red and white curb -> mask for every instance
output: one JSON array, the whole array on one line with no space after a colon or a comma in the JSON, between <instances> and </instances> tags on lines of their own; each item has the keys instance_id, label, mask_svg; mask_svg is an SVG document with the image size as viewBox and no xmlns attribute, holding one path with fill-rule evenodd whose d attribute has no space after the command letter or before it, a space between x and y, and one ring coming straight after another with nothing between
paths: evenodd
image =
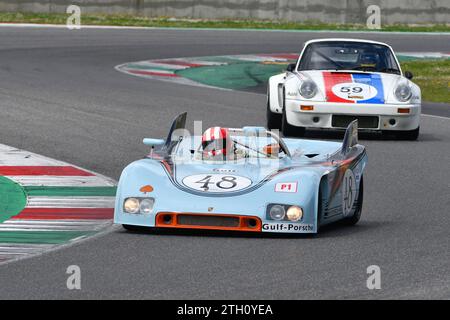
<instances>
[{"instance_id":1,"label":"red and white curb","mask_svg":"<svg viewBox=\"0 0 450 320\"><path fill-rule=\"evenodd\" d=\"M207 61L203 61L199 58L178 58L174 59L161 59L126 63L116 66L115 69L120 72L130 75L150 79L154 79L195 86L209 87L208 86L183 77L177 74L176 71L196 67L218 65L225 64L220 62Z\"/></svg>"},{"instance_id":2,"label":"red and white curb","mask_svg":"<svg viewBox=\"0 0 450 320\"><path fill-rule=\"evenodd\" d=\"M191 68L197 68L215 66L221 66L243 62L268 63L287 63L296 61L299 55L296 53L276 53L266 54L262 53L260 54L251 54L197 57L161 59L139 61L120 64L114 68L118 71L130 75L149 79L153 79L194 86L210 87L218 89L225 89L214 86L210 86L185 78L179 74L179 70L185 70ZM450 53L432 52L401 52L396 54L402 58L437 59L450 59Z\"/></svg>"},{"instance_id":3,"label":"red and white curb","mask_svg":"<svg viewBox=\"0 0 450 320\"><path fill-rule=\"evenodd\" d=\"M0 192L0 210L4 217L0 221L0 263L3 263L38 254L87 238L107 229L112 225L116 184L114 180L93 172L70 164L16 148L0 144L0 175L1 179ZM23 190L25 200L13 214L5 216L5 212L16 204L8 202L8 195L14 199L22 199L15 197L17 193L12 196L9 186L16 190Z\"/></svg>"}]
</instances>

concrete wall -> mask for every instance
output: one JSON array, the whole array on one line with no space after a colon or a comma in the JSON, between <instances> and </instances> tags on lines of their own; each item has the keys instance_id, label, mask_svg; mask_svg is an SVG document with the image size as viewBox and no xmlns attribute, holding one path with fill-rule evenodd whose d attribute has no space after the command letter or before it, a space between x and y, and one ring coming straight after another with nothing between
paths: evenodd
<instances>
[{"instance_id":1,"label":"concrete wall","mask_svg":"<svg viewBox=\"0 0 450 320\"><path fill-rule=\"evenodd\" d=\"M331 23L365 23L367 17L366 8L373 4L380 6L381 10L381 24L406 23L450 23L450 0L308 0L68 0L0 0L0 11L43 12L56 12L63 13L68 5L73 4L79 5L84 13L113 13L141 15L151 17L167 16L174 17L205 18L242 18L265 19L276 19L294 21L301 21L314 20Z\"/></svg>"}]
</instances>

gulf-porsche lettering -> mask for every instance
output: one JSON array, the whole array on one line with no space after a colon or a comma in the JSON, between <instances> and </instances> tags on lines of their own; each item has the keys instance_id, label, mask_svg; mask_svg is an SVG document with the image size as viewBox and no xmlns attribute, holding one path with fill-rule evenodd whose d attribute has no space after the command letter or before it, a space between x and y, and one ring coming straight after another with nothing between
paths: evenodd
<instances>
[{"instance_id":1,"label":"gulf-porsche lettering","mask_svg":"<svg viewBox=\"0 0 450 320\"><path fill-rule=\"evenodd\" d=\"M315 229L314 228L312 224L307 224L287 223L264 223L262 226L262 231L269 232L311 232Z\"/></svg>"},{"instance_id":2,"label":"gulf-porsche lettering","mask_svg":"<svg viewBox=\"0 0 450 320\"><path fill-rule=\"evenodd\" d=\"M295 193L297 192L297 182L284 182L282 183L277 183L275 186L275 192Z\"/></svg>"}]
</instances>

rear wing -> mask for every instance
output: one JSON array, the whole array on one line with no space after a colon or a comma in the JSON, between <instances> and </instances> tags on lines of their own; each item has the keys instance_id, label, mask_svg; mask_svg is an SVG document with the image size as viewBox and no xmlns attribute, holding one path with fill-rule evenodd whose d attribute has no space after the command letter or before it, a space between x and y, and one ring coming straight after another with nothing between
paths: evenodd
<instances>
[{"instance_id":1,"label":"rear wing","mask_svg":"<svg viewBox=\"0 0 450 320\"><path fill-rule=\"evenodd\" d=\"M344 157L345 156L349 153L353 146L357 145L358 143L358 120L353 120L348 126L345 132L345 133L342 145L341 153Z\"/></svg>"}]
</instances>

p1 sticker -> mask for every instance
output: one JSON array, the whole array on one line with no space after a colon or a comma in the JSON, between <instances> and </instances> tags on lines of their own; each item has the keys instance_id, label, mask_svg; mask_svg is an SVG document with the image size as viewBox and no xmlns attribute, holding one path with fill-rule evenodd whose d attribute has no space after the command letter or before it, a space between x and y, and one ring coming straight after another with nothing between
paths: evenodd
<instances>
[{"instance_id":1,"label":"p1 sticker","mask_svg":"<svg viewBox=\"0 0 450 320\"><path fill-rule=\"evenodd\" d=\"M346 217L350 212L352 210L353 204L356 198L356 181L355 176L352 170L348 169L347 169L344 175L341 188L342 194L342 204L343 216Z\"/></svg>"},{"instance_id":2,"label":"p1 sticker","mask_svg":"<svg viewBox=\"0 0 450 320\"><path fill-rule=\"evenodd\" d=\"M275 192L281 192L292 193L296 193L297 191L297 182L286 182L284 183L277 183L275 187Z\"/></svg>"}]
</instances>

